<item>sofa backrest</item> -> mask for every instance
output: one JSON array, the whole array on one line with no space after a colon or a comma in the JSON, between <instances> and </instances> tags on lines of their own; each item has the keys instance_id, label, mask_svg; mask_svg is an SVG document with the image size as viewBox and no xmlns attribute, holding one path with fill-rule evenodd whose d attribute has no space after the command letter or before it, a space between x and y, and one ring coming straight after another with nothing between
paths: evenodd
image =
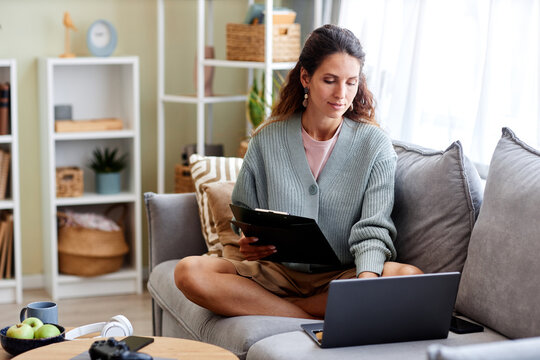
<instances>
[{"instance_id":1,"label":"sofa backrest","mask_svg":"<svg viewBox=\"0 0 540 360\"><path fill-rule=\"evenodd\" d=\"M195 193L177 194L157 194L149 192L144 194L148 224L150 270L163 261L182 258L186 256L195 255L201 255L207 251L201 231L201 226Z\"/></svg>"}]
</instances>

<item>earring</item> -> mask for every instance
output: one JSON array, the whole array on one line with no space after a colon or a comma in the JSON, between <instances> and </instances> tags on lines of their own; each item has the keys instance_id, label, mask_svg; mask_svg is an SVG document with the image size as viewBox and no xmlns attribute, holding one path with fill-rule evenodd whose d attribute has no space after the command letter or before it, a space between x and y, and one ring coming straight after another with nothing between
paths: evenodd
<instances>
[{"instance_id":1,"label":"earring","mask_svg":"<svg viewBox=\"0 0 540 360\"><path fill-rule=\"evenodd\" d=\"M352 102L349 109L350 112L353 112L354 109L353 104Z\"/></svg>"},{"instance_id":2,"label":"earring","mask_svg":"<svg viewBox=\"0 0 540 360\"><path fill-rule=\"evenodd\" d=\"M302 103L303 106L306 107L308 106L308 95L309 91L308 87L304 87L304 99Z\"/></svg>"}]
</instances>

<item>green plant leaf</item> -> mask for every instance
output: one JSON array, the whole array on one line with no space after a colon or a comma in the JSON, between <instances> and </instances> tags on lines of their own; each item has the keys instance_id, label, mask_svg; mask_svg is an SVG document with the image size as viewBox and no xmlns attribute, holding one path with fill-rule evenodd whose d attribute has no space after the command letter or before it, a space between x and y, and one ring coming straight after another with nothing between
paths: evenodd
<instances>
[{"instance_id":1,"label":"green plant leaf","mask_svg":"<svg viewBox=\"0 0 540 360\"><path fill-rule=\"evenodd\" d=\"M267 111L273 105L268 103L264 95L265 83L265 73L262 71L261 82L261 86L259 86L259 81L256 73L254 76L253 81L248 97L246 108L247 116L253 127L255 128L261 124L265 120ZM273 76L272 104L276 99L283 80L283 76L277 72L277 78Z\"/></svg>"},{"instance_id":2,"label":"green plant leaf","mask_svg":"<svg viewBox=\"0 0 540 360\"><path fill-rule=\"evenodd\" d=\"M128 154L124 154L119 157L117 156L118 152L118 148L111 149L107 148L103 149L95 148L93 152L93 158L88 162L88 166L93 170L98 173L110 173L119 172L123 170L127 165Z\"/></svg>"}]
</instances>

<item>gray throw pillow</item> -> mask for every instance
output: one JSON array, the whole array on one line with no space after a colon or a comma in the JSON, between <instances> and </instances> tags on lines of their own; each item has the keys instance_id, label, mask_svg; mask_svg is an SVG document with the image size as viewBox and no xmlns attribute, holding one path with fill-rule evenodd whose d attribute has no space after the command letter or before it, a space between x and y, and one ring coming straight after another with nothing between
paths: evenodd
<instances>
[{"instance_id":1,"label":"gray throw pillow","mask_svg":"<svg viewBox=\"0 0 540 360\"><path fill-rule=\"evenodd\" d=\"M479 216L471 237L468 253L460 284L456 306L458 311L510 338L540 336L540 262L538 258L540 251L540 224L539 220L540 178L540 152L532 148L518 139L510 129L504 128L502 136L497 145L492 158L486 184L484 199Z\"/></svg>"},{"instance_id":2,"label":"gray throw pillow","mask_svg":"<svg viewBox=\"0 0 540 360\"><path fill-rule=\"evenodd\" d=\"M398 156L395 183L395 203L392 216L397 229L396 248L399 262L415 265L426 273L453 271L461 271L465 262L469 240L482 200L482 186L480 178L472 162L464 156L460 142L454 142L444 151L437 151L397 141L393 141L394 148Z\"/></svg>"}]
</instances>

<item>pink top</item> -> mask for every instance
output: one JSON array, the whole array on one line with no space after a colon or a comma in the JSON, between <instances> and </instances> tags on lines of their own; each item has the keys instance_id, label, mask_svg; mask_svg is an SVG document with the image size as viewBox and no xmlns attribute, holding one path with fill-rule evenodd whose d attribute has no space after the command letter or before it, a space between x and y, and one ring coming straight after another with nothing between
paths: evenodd
<instances>
[{"instance_id":1,"label":"pink top","mask_svg":"<svg viewBox=\"0 0 540 360\"><path fill-rule=\"evenodd\" d=\"M312 138L302 126L302 136L304 148L306 152L307 160L313 175L316 180L324 167L337 141L343 122L341 122L333 137L329 140L319 141Z\"/></svg>"}]
</instances>

